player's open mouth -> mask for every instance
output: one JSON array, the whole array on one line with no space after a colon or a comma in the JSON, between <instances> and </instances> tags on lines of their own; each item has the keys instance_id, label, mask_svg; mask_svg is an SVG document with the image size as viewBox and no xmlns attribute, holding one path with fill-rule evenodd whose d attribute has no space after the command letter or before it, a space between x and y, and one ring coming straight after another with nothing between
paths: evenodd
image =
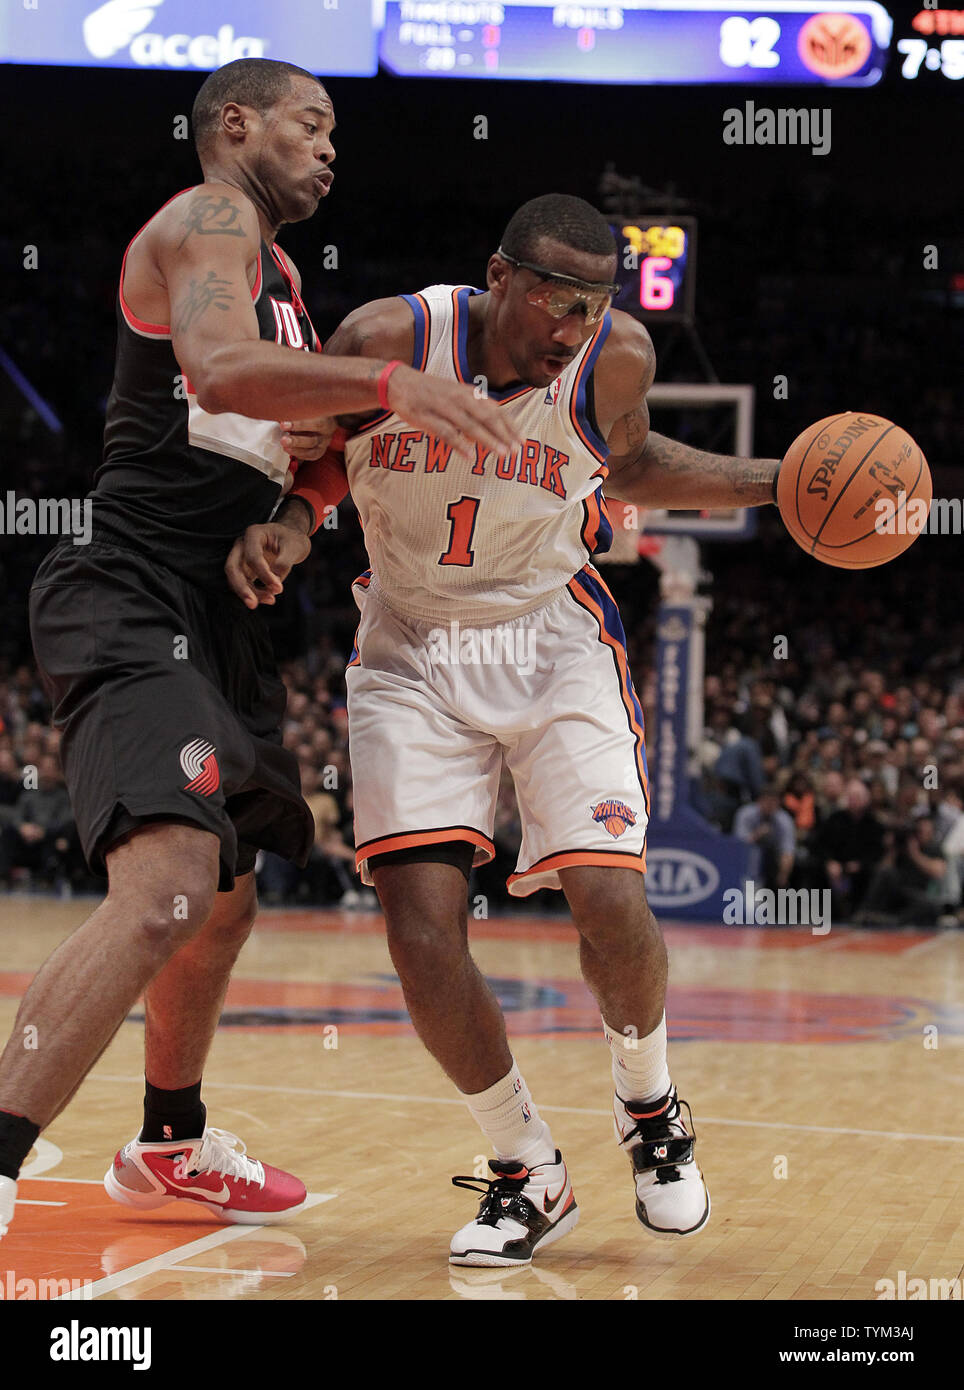
<instances>
[{"instance_id":1,"label":"player's open mouth","mask_svg":"<svg viewBox=\"0 0 964 1390\"><path fill-rule=\"evenodd\" d=\"M313 176L313 181L317 190L321 196L326 196L333 180L333 176L330 172L320 175Z\"/></svg>"},{"instance_id":2,"label":"player's open mouth","mask_svg":"<svg viewBox=\"0 0 964 1390\"><path fill-rule=\"evenodd\" d=\"M565 369L572 359L549 356L542 358L552 371L558 373Z\"/></svg>"}]
</instances>

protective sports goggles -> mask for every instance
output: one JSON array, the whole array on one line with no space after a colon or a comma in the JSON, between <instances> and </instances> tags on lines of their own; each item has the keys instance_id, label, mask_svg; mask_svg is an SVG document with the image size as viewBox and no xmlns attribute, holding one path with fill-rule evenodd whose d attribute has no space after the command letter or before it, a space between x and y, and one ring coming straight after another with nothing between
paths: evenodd
<instances>
[{"instance_id":1,"label":"protective sports goggles","mask_svg":"<svg viewBox=\"0 0 964 1390\"><path fill-rule=\"evenodd\" d=\"M608 283L589 283L534 264L519 260L506 253L500 246L496 253L514 267L526 269L539 275L542 281L524 296L528 302L543 309L551 316L560 319L582 307L587 325L594 325L601 320L621 286Z\"/></svg>"}]
</instances>

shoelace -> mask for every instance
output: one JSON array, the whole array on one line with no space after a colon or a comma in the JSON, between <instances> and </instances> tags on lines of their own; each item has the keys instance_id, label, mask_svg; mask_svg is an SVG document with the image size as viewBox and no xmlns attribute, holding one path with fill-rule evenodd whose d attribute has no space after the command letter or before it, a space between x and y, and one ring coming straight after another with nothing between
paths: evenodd
<instances>
[{"instance_id":1,"label":"shoelace","mask_svg":"<svg viewBox=\"0 0 964 1390\"><path fill-rule=\"evenodd\" d=\"M696 1139L696 1133L689 1104L675 1095L670 1107L664 1112L650 1118L641 1118L619 1143L624 1146L631 1140L637 1137L647 1141L655 1137L643 1127L657 1125L679 1125L683 1132L679 1137ZM689 1119L689 1130L681 1118L681 1109L685 1105Z\"/></svg>"},{"instance_id":2,"label":"shoelace","mask_svg":"<svg viewBox=\"0 0 964 1390\"><path fill-rule=\"evenodd\" d=\"M529 1179L528 1173L525 1177L515 1178L501 1175L491 1180L483 1179L476 1181L473 1177L459 1176L451 1178L453 1185L482 1193L483 1197L476 1220L480 1223L495 1226L499 1220L513 1215L519 1201L532 1205L522 1194L525 1186ZM503 1199L507 1200L503 1206Z\"/></svg>"},{"instance_id":3,"label":"shoelace","mask_svg":"<svg viewBox=\"0 0 964 1390\"><path fill-rule=\"evenodd\" d=\"M245 1144L233 1133L209 1126L205 1131L193 1173L211 1171L249 1183L256 1182L263 1189L265 1182L265 1176L262 1162L247 1157Z\"/></svg>"}]
</instances>

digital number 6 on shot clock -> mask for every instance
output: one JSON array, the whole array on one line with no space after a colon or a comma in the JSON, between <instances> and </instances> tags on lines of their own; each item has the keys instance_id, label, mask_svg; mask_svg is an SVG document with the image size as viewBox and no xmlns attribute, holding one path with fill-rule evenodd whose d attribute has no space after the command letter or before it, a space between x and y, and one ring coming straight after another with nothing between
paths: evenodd
<instances>
[{"instance_id":1,"label":"digital number 6 on shot clock","mask_svg":"<svg viewBox=\"0 0 964 1390\"><path fill-rule=\"evenodd\" d=\"M641 262L640 285L640 303L646 310L666 310L673 306L675 292L672 280L659 272L670 269L673 263L668 257L658 256L648 256Z\"/></svg>"}]
</instances>

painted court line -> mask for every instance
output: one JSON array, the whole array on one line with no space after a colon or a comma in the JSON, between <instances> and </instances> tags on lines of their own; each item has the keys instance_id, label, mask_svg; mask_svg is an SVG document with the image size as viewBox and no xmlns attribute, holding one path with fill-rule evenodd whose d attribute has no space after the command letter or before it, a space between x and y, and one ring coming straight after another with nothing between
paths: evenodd
<instances>
[{"instance_id":1,"label":"painted court line","mask_svg":"<svg viewBox=\"0 0 964 1390\"><path fill-rule=\"evenodd\" d=\"M21 1181L29 1177L29 1180L35 1182L55 1182L60 1183L67 1182L99 1186L103 1186L103 1179L97 1179L66 1178L55 1176L43 1176L31 1177L25 1171L21 1173Z\"/></svg>"},{"instance_id":2,"label":"painted court line","mask_svg":"<svg viewBox=\"0 0 964 1390\"><path fill-rule=\"evenodd\" d=\"M150 1274L168 1270L183 1260L219 1247L254 1231L265 1230L264 1226L249 1224L232 1224L189 1243L174 1247L168 1251L94 1282L91 1286L66 1293L51 1301L87 1301L133 1283ZM305 1210L337 1197L335 1193L308 1194Z\"/></svg>"},{"instance_id":3,"label":"painted court line","mask_svg":"<svg viewBox=\"0 0 964 1390\"><path fill-rule=\"evenodd\" d=\"M301 1088L249 1083L218 1082L205 1077L205 1086L209 1090L218 1088L368 1101L381 1101L454 1106L464 1109L464 1101L454 1098L406 1094ZM703 1116L699 1123L739 1127L790 1130L802 1132L860 1136L905 1141L913 1139L964 1144L964 1136L896 1132L845 1127L810 1125L785 1122L770 1122ZM539 1104L539 1112L611 1117L611 1110ZM94 1073L87 1080L143 1085L142 1077L127 1077Z\"/></svg>"},{"instance_id":4,"label":"painted court line","mask_svg":"<svg viewBox=\"0 0 964 1390\"><path fill-rule=\"evenodd\" d=\"M175 1263L194 1254L200 1254L240 1238L250 1230L255 1228L235 1225L212 1233L193 1242L176 1247L165 1253L141 1262L95 1282L90 1287L70 1291L51 1301L87 1301L132 1283L150 1274L168 1269Z\"/></svg>"},{"instance_id":5,"label":"painted court line","mask_svg":"<svg viewBox=\"0 0 964 1390\"><path fill-rule=\"evenodd\" d=\"M221 1275L246 1275L255 1274L261 1277L293 1277L293 1271L269 1271L247 1268L226 1268L186 1265L170 1265L170 1271L185 1272L197 1272Z\"/></svg>"},{"instance_id":6,"label":"painted court line","mask_svg":"<svg viewBox=\"0 0 964 1390\"><path fill-rule=\"evenodd\" d=\"M953 929L941 933L931 939L920 942L903 952L903 958L913 958L933 950L937 947L945 945L950 941L959 939L959 933Z\"/></svg>"}]
</instances>

